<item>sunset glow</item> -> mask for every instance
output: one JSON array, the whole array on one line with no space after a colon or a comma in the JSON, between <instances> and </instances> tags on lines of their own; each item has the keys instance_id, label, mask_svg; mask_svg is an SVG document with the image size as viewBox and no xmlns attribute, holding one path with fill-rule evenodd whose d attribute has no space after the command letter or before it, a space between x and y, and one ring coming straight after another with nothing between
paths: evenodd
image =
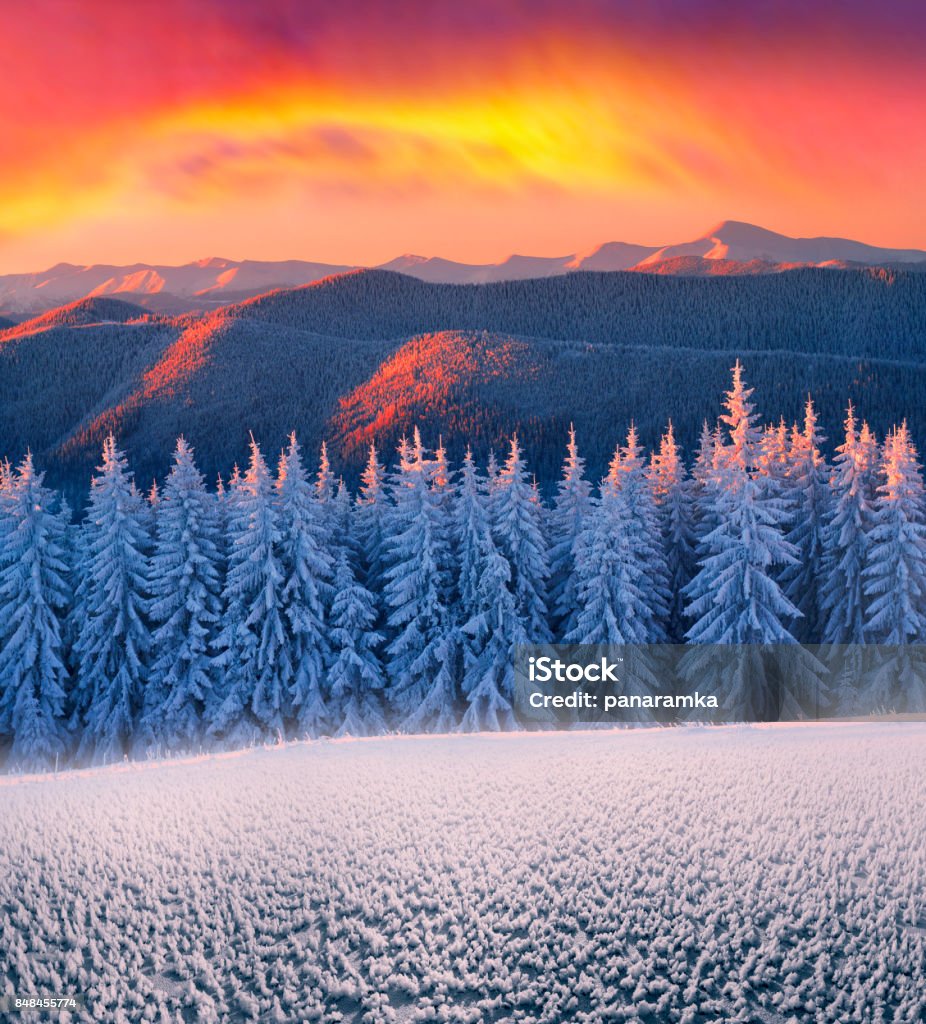
<instances>
[{"instance_id":1,"label":"sunset glow","mask_svg":"<svg viewBox=\"0 0 926 1024\"><path fill-rule=\"evenodd\" d=\"M926 66L916 49L924 14L904 2L869 15L861 4L775 5L775 13L733 17L726 4L669 3L649 12L620 4L469 4L462 13L445 4L349 5L165 2L60 4L41 0L27 7L7 6L0 16L6 63L0 92L0 272L34 270L59 262L182 262L209 255L261 259L302 258L372 265L409 250L469 261L497 261L513 250L557 256L613 239L657 244L699 234L723 217L749 220L792 235L840 234L892 246L926 246L926 213L917 194L926 174Z\"/></svg>"}]
</instances>

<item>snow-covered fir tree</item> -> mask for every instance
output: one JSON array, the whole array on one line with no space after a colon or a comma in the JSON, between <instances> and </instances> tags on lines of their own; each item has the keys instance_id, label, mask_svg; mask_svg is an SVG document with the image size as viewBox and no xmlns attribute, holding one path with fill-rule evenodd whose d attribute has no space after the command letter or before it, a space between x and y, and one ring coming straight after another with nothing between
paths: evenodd
<instances>
[{"instance_id":1,"label":"snow-covered fir tree","mask_svg":"<svg viewBox=\"0 0 926 1024\"><path fill-rule=\"evenodd\" d=\"M487 489L490 494L496 489L500 470L498 464L496 454L493 447L489 452L487 459L486 470L486 479Z\"/></svg>"},{"instance_id":2,"label":"snow-covered fir tree","mask_svg":"<svg viewBox=\"0 0 926 1024\"><path fill-rule=\"evenodd\" d=\"M442 497L452 497L451 482L452 472L450 468L446 450L442 437L439 437L432 462L430 472L431 486Z\"/></svg>"},{"instance_id":3,"label":"snow-covered fir tree","mask_svg":"<svg viewBox=\"0 0 926 1024\"><path fill-rule=\"evenodd\" d=\"M145 745L138 719L142 711L150 637L148 624L150 536L144 525L151 510L133 484L126 458L110 433L103 444L102 463L93 477L87 513L80 530L78 557L79 582L74 600L74 658L77 678L73 719L82 727L79 754L102 762L122 757Z\"/></svg>"},{"instance_id":4,"label":"snow-covered fir tree","mask_svg":"<svg viewBox=\"0 0 926 1024\"><path fill-rule=\"evenodd\" d=\"M802 616L791 628L795 636L802 643L820 643L823 626L822 598L820 591L825 544L824 538L830 499L828 471L819 447L824 439L819 431L813 401L807 397L803 429L793 431L788 460L788 493L790 500L790 528L786 536L795 553L795 562L784 569L782 580L785 594Z\"/></svg>"},{"instance_id":5,"label":"snow-covered fir tree","mask_svg":"<svg viewBox=\"0 0 926 1024\"><path fill-rule=\"evenodd\" d=\"M488 504L488 479L480 476L471 449L467 448L464 456L456 502L453 511L453 552L456 569L455 573L456 587L454 598L459 621L467 621L476 611L476 597L481 572L486 530L491 530L491 519Z\"/></svg>"},{"instance_id":6,"label":"snow-covered fir tree","mask_svg":"<svg viewBox=\"0 0 926 1024\"><path fill-rule=\"evenodd\" d=\"M876 451L861 443L854 410L850 403L846 416L844 440L837 448L830 483L832 496L824 528L823 559L820 568L821 609L823 617L822 642L828 644L864 644L867 638L868 602L864 592L862 573L868 559L868 549L873 521L872 495L876 486L874 479L877 467Z\"/></svg>"},{"instance_id":7,"label":"snow-covered fir tree","mask_svg":"<svg viewBox=\"0 0 926 1024\"><path fill-rule=\"evenodd\" d=\"M452 552L453 513L456 496L455 473L450 467L443 441L440 437L434 457L426 462L429 484L434 495L438 512L437 521L442 532L438 548L443 552L445 561L441 568L441 577L445 582L445 589L442 595L443 600L452 613L453 593L453 579L456 569Z\"/></svg>"},{"instance_id":8,"label":"snow-covered fir tree","mask_svg":"<svg viewBox=\"0 0 926 1024\"><path fill-rule=\"evenodd\" d=\"M14 504L14 472L10 461L5 458L0 460L0 545L2 545L5 535L14 528L14 520L11 515Z\"/></svg>"},{"instance_id":9,"label":"snow-covered fir tree","mask_svg":"<svg viewBox=\"0 0 926 1024\"><path fill-rule=\"evenodd\" d=\"M870 711L891 709L921 711L926 707L926 662L921 653L921 646L926 640L926 501L921 468L905 422L889 434L884 443L881 475L863 576L865 594L869 601L868 637L873 641L898 647L895 658L882 660L877 670L866 678L861 699Z\"/></svg>"},{"instance_id":10,"label":"snow-covered fir tree","mask_svg":"<svg viewBox=\"0 0 926 1024\"><path fill-rule=\"evenodd\" d=\"M602 481L600 493L580 535L576 568L574 625L565 638L568 644L644 644L651 641L646 625L645 567L636 562L631 546L627 524L629 513L625 496L610 477Z\"/></svg>"},{"instance_id":11,"label":"snow-covered fir tree","mask_svg":"<svg viewBox=\"0 0 926 1024\"><path fill-rule=\"evenodd\" d=\"M686 635L694 645L754 645L795 643L786 623L801 615L776 583L775 569L794 562L794 551L783 535L784 510L781 499L764 494L756 468L760 436L750 390L743 381L742 368L737 360L722 419L729 439L720 452L717 475L705 487L709 498L708 520L714 525L700 543L698 553L699 571L684 592L689 602L685 613L693 623ZM717 651L711 646L703 652L693 651L685 656L685 671L694 679L716 678L724 687L727 713L749 719L801 715L805 686L804 679L783 680L779 687L766 677L760 652L741 661L736 671L715 663Z\"/></svg>"},{"instance_id":12,"label":"snow-covered fir tree","mask_svg":"<svg viewBox=\"0 0 926 1024\"><path fill-rule=\"evenodd\" d=\"M717 431L710 428L708 422L704 419L700 433L691 474L693 482L699 487L706 490L709 484L714 480L720 439Z\"/></svg>"},{"instance_id":13,"label":"snow-covered fir tree","mask_svg":"<svg viewBox=\"0 0 926 1024\"><path fill-rule=\"evenodd\" d=\"M322 441L320 450L319 465L315 482L315 497L319 504L323 505L333 500L335 496L337 487L337 480L331 466L326 442Z\"/></svg>"},{"instance_id":14,"label":"snow-covered fir tree","mask_svg":"<svg viewBox=\"0 0 926 1024\"><path fill-rule=\"evenodd\" d=\"M43 485L43 474L37 473L29 453L13 474L7 463L0 478L0 748L9 747L9 763L21 768L46 768L54 765L67 746L65 711L68 684L62 639L61 618L69 598L66 534L67 509L62 510L56 494Z\"/></svg>"},{"instance_id":15,"label":"snow-covered fir tree","mask_svg":"<svg viewBox=\"0 0 926 1024\"><path fill-rule=\"evenodd\" d=\"M143 725L156 750L194 749L202 738L204 709L212 697L217 675L212 647L220 615L221 567L216 498L208 493L189 444L182 437L177 441L173 464L156 507L156 538L151 562L150 577L152 636L152 660L144 698Z\"/></svg>"},{"instance_id":16,"label":"snow-covered fir tree","mask_svg":"<svg viewBox=\"0 0 926 1024\"><path fill-rule=\"evenodd\" d=\"M276 483L278 514L278 553L283 582L280 594L282 615L286 626L285 644L291 673L287 681L286 712L293 714L296 735L318 736L324 731L329 720L326 674L332 659L327 616L333 593L334 560L327 544L328 536L321 519L322 508L316 500L304 468L296 435L291 434L287 448L280 460Z\"/></svg>"},{"instance_id":17,"label":"snow-covered fir tree","mask_svg":"<svg viewBox=\"0 0 926 1024\"><path fill-rule=\"evenodd\" d=\"M354 512L354 531L362 561L361 567L367 586L378 589L382 584L382 574L384 566L384 521L388 506L385 467L380 463L375 443L371 442L366 464L363 470Z\"/></svg>"},{"instance_id":18,"label":"snow-covered fir tree","mask_svg":"<svg viewBox=\"0 0 926 1024\"><path fill-rule=\"evenodd\" d=\"M252 437L250 463L246 473L230 494L228 567L223 593L223 627L217 640L222 678L210 716L210 734L227 742L241 744L280 738L283 734L292 677L292 663L286 641L283 594L284 580L277 553L280 540L273 483L259 446Z\"/></svg>"},{"instance_id":19,"label":"snow-covered fir tree","mask_svg":"<svg viewBox=\"0 0 926 1024\"><path fill-rule=\"evenodd\" d=\"M487 481L478 474L471 451L466 449L454 515L454 535L458 569L457 602L461 624L463 659L462 691L467 707L459 728L468 731L495 730L515 727L512 706L514 682L514 645L526 641L511 589L511 568L494 539L488 507Z\"/></svg>"},{"instance_id":20,"label":"snow-covered fir tree","mask_svg":"<svg viewBox=\"0 0 926 1024\"><path fill-rule=\"evenodd\" d=\"M652 494L663 547L663 555L666 567L668 592L667 637L674 643L682 643L685 629L683 590L694 576L696 535L691 482L687 477L680 449L675 439L673 426L671 421L652 460L649 475Z\"/></svg>"},{"instance_id":21,"label":"snow-covered fir tree","mask_svg":"<svg viewBox=\"0 0 926 1024\"><path fill-rule=\"evenodd\" d=\"M465 731L492 731L517 728L517 723L512 710L514 686L514 646L527 641L510 587L512 575L511 568L489 531L476 592L476 613L460 626L464 637L462 690L467 707L459 727Z\"/></svg>"},{"instance_id":22,"label":"snow-covered fir tree","mask_svg":"<svg viewBox=\"0 0 926 1024\"><path fill-rule=\"evenodd\" d=\"M926 511L921 468L917 460L917 454L905 423L892 431L885 440L882 465L866 567L864 573L866 594L871 598L869 628L872 638L885 643L896 644L926 641Z\"/></svg>"},{"instance_id":23,"label":"snow-covered fir tree","mask_svg":"<svg viewBox=\"0 0 926 1024\"><path fill-rule=\"evenodd\" d=\"M778 424L766 426L761 436L757 461L757 471L767 481L768 493L779 497L783 496L786 489L785 481L790 474L792 446L789 440L788 428L782 417Z\"/></svg>"},{"instance_id":24,"label":"snow-covered fir tree","mask_svg":"<svg viewBox=\"0 0 926 1024\"><path fill-rule=\"evenodd\" d=\"M575 602L571 628L564 638L567 643L589 645L645 645L658 642L653 604L655 592L648 577L648 567L635 540L627 491L619 481L619 457L612 462L611 470L600 486L600 494L586 520L576 545ZM650 694L656 684L651 659L644 650L627 650L624 654L620 692L626 696Z\"/></svg>"},{"instance_id":25,"label":"snow-covered fir tree","mask_svg":"<svg viewBox=\"0 0 926 1024\"><path fill-rule=\"evenodd\" d=\"M431 728L443 732L456 725L456 631L445 598L451 584L445 575L450 555L445 547L449 534L438 493L431 487L429 466L417 427L412 442L399 445L400 463L392 485L392 504L386 520L384 601L390 638L387 648L388 701L400 727L408 732Z\"/></svg>"},{"instance_id":26,"label":"snow-covered fir tree","mask_svg":"<svg viewBox=\"0 0 926 1024\"><path fill-rule=\"evenodd\" d=\"M691 495L695 542L695 546L717 524L710 521L713 489L713 485L716 481L718 468L717 464L721 447L719 425L712 430L705 419L702 424L699 440L691 470Z\"/></svg>"},{"instance_id":27,"label":"snow-covered fir tree","mask_svg":"<svg viewBox=\"0 0 926 1024\"><path fill-rule=\"evenodd\" d=\"M555 624L554 633L561 635L563 626L569 619L575 606L574 582L575 578L574 551L575 545L591 507L591 485L584 477L585 461L579 454L574 426L570 424L567 451L553 506L549 516L550 550L550 596L549 605Z\"/></svg>"},{"instance_id":28,"label":"snow-covered fir tree","mask_svg":"<svg viewBox=\"0 0 926 1024\"><path fill-rule=\"evenodd\" d=\"M608 478L609 484L622 492L628 515L626 530L634 563L646 566L650 595L646 607L647 620L646 631L650 643L663 642L666 638L670 599L668 570L662 542L661 526L645 466L645 461L635 425L631 424L628 431L626 444L618 449L610 466Z\"/></svg>"},{"instance_id":29,"label":"snow-covered fir tree","mask_svg":"<svg viewBox=\"0 0 926 1024\"><path fill-rule=\"evenodd\" d=\"M545 643L550 641L546 595L547 585L550 572L548 548L544 531L543 514L528 476L526 463L516 434L511 440L509 455L498 476L492 492L491 506L494 531L501 550L511 566L513 591L518 615L522 621L529 643Z\"/></svg>"},{"instance_id":30,"label":"snow-covered fir tree","mask_svg":"<svg viewBox=\"0 0 926 1024\"><path fill-rule=\"evenodd\" d=\"M330 504L329 520L330 526L330 538L329 542L334 550L341 546L348 546L353 550L357 544L353 523L353 502L349 491L342 476L338 481L334 499Z\"/></svg>"},{"instance_id":31,"label":"snow-covered fir tree","mask_svg":"<svg viewBox=\"0 0 926 1024\"><path fill-rule=\"evenodd\" d=\"M333 655L329 676L330 693L335 736L374 736L386 731L382 702L385 680L379 655L384 636L375 630L378 614L373 594L358 581L351 562L351 555L347 546L343 545L338 549L334 580L334 597L330 614L330 639Z\"/></svg>"},{"instance_id":32,"label":"snow-covered fir tree","mask_svg":"<svg viewBox=\"0 0 926 1024\"><path fill-rule=\"evenodd\" d=\"M767 424L761 434L756 462L756 470L763 498L777 500L782 512L781 527L787 537L795 525L795 512L799 499L795 492L796 488L792 470L792 452L797 452L800 442L797 438L799 433L795 424L790 433L783 416L777 424ZM778 576L784 576L790 567L781 567ZM779 577L779 581L784 585L784 580Z\"/></svg>"}]
</instances>

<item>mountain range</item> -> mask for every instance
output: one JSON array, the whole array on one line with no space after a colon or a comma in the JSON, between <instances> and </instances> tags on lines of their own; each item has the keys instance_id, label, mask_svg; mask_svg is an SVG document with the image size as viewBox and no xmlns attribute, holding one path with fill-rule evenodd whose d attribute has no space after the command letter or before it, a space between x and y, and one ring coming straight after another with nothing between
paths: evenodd
<instances>
[{"instance_id":1,"label":"mountain range","mask_svg":"<svg viewBox=\"0 0 926 1024\"><path fill-rule=\"evenodd\" d=\"M805 266L840 268L879 266L926 270L926 250L882 248L842 238L792 238L745 223L727 220L693 241L656 247L609 241L588 252L552 257L514 255L494 264L468 264L441 258L405 254L377 268L401 273L430 283L478 284L566 275L578 271L633 271L680 276L768 274ZM174 315L185 312L203 312L274 290L308 284L359 267L295 260L266 262L250 260L239 261L213 257L176 267L139 263L126 266L57 264L44 272L0 275L0 315L16 320L84 298L112 296L139 304L152 311Z\"/></svg>"},{"instance_id":2,"label":"mountain range","mask_svg":"<svg viewBox=\"0 0 926 1024\"><path fill-rule=\"evenodd\" d=\"M469 443L480 460L518 431L542 488L556 482L569 423L574 421L592 480L600 476L632 420L645 444L654 445L670 417L690 459L703 421L715 422L734 360L741 357L759 410L769 420L800 418L808 392L813 394L830 446L838 442L848 399L880 435L905 416L919 445L926 442L926 274L881 268L830 270L812 267L778 273L705 277L617 272L591 272L462 286L428 282L385 270L348 271L296 289L277 290L204 313L165 315L108 295L82 299L0 331L0 455L18 460L28 448L76 508L82 504L105 436L111 429L128 452L141 487L164 476L177 435L188 438L209 481L246 459L251 430L272 460L294 428L308 454L327 439L336 469L354 486L371 440L389 463L399 437L419 424L429 444L441 437L455 460Z\"/></svg>"}]
</instances>

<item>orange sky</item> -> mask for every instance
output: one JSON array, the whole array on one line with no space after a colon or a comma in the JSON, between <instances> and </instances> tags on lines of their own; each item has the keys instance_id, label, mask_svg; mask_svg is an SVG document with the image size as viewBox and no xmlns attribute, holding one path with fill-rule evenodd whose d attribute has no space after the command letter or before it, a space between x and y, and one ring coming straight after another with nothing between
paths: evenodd
<instances>
[{"instance_id":1,"label":"orange sky","mask_svg":"<svg viewBox=\"0 0 926 1024\"><path fill-rule=\"evenodd\" d=\"M926 17L917 3L701 3L684 0L632 5L602 0L442 3L317 3L293 0L36 1L0 9L3 64L0 93L0 272L35 270L60 262L183 262L208 255L373 264L408 251L478 262L499 260L513 251L560 256L611 239L659 244L694 237L724 217L751 221L792 235L839 234L883 245L926 248Z\"/></svg>"}]
</instances>

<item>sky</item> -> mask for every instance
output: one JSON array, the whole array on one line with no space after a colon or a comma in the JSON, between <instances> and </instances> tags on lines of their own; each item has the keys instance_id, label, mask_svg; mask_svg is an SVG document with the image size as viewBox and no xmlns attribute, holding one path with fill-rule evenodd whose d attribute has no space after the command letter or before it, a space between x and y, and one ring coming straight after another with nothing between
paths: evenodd
<instances>
[{"instance_id":1,"label":"sky","mask_svg":"<svg viewBox=\"0 0 926 1024\"><path fill-rule=\"evenodd\" d=\"M41 270L57 263L181 263L198 258L305 259L370 266L406 252L493 263L514 252L552 256L586 251L613 239L657 245L694 239L722 219L746 220L793 236L838 235L894 247L926 247L926 6L914 0L730 2L586 0L431 0L324 0L34 0L0 5L0 273Z\"/></svg>"}]
</instances>

